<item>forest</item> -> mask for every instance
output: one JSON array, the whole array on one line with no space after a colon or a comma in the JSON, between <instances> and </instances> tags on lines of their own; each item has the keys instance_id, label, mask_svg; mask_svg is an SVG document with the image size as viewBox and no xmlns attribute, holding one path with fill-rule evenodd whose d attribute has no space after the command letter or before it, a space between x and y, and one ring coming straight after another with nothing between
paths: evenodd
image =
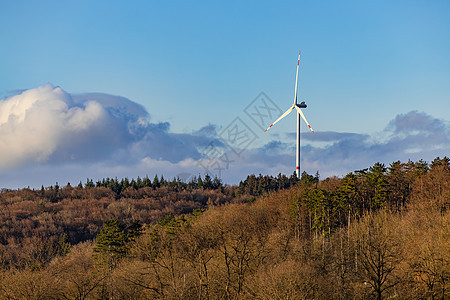
<instances>
[{"instance_id":1,"label":"forest","mask_svg":"<svg viewBox=\"0 0 450 300\"><path fill-rule=\"evenodd\" d=\"M163 177L128 179L107 178L95 181L88 178L85 184L42 187L38 189L25 188L16 190L2 189L0 195L0 299L389 299L450 299L450 159L437 157L430 163L423 161L394 162L387 166L381 163L337 177L321 179L319 173L311 175L304 172L299 180L295 175L262 176L251 175L237 185L229 185L207 175L194 177L187 183L179 179L167 180Z\"/></svg>"}]
</instances>

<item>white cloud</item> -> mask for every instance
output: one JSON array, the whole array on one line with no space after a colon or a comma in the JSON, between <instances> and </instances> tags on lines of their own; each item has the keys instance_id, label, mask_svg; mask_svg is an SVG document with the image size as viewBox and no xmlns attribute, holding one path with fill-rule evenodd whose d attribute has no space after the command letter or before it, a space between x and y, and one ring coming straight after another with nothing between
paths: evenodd
<instances>
[{"instance_id":1,"label":"white cloud","mask_svg":"<svg viewBox=\"0 0 450 300\"><path fill-rule=\"evenodd\" d=\"M88 133L92 128L107 121L107 112L96 102L87 102L82 107L71 106L71 97L60 88L56 88L48 84L34 89L28 90L20 94L6 99L0 102L0 170L32 162L44 162L61 147L68 147L81 136Z\"/></svg>"}]
</instances>

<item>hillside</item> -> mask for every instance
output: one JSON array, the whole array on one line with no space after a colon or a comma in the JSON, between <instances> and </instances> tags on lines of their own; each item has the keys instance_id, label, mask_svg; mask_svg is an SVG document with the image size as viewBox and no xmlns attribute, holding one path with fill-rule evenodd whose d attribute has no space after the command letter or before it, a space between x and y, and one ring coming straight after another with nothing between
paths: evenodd
<instances>
[{"instance_id":1,"label":"hillside","mask_svg":"<svg viewBox=\"0 0 450 300\"><path fill-rule=\"evenodd\" d=\"M88 180L85 186L51 187L37 191L26 189L15 191L4 190L0 195L1 214L0 251L1 274L0 299L65 299L119 298L124 299L335 299L351 299L396 297L400 299L427 298L443 299L450 297L450 173L449 158L436 159L430 164L423 162L393 163L388 167L378 163L370 168L349 173L343 178L329 178L322 180L304 173L300 181L288 177L250 176L238 186L225 186L214 180L196 180L189 184L158 180L158 185L130 184L115 189L100 181L96 184Z\"/></svg>"}]
</instances>

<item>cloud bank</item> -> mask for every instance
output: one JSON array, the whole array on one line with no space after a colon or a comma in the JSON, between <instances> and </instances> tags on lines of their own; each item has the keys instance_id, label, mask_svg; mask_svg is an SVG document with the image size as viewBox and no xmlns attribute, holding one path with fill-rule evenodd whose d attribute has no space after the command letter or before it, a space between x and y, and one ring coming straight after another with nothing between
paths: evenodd
<instances>
[{"instance_id":1,"label":"cloud bank","mask_svg":"<svg viewBox=\"0 0 450 300\"><path fill-rule=\"evenodd\" d=\"M76 95L71 95L59 88L48 84L37 88L28 90L19 94L0 101L0 171L32 163L42 163L51 164L69 162L89 162L110 159L115 159L118 163L146 157L146 156L175 163L187 158L200 158L196 147L207 142L207 129L214 132L214 128L205 127L196 134L186 135L169 133L170 123L149 123L149 114L142 106L122 97L96 93Z\"/></svg>"},{"instance_id":2,"label":"cloud bank","mask_svg":"<svg viewBox=\"0 0 450 300\"><path fill-rule=\"evenodd\" d=\"M438 156L450 156L450 124L446 121L434 118L422 112L412 111L405 114L400 114L390 121L384 130L373 135L352 133L324 132L319 132L315 135L303 134L302 138L311 144L302 148L305 161L309 167L323 170L329 174L344 175L348 172L368 167L377 162L388 164L398 160L404 161L424 159L430 161ZM323 144L326 146L313 146Z\"/></svg>"},{"instance_id":3,"label":"cloud bank","mask_svg":"<svg viewBox=\"0 0 450 300\"><path fill-rule=\"evenodd\" d=\"M15 187L49 185L58 181L75 183L88 177L95 179L114 176L123 177L152 176L156 173L171 177L181 174L202 174L207 170L215 175L220 175L225 182L235 183L252 173L258 173L275 175L279 173L292 174L295 160L295 134L273 135L271 140L261 147L255 148L250 145L246 150L229 149L221 139L220 127L211 124L190 133L171 133L169 122L152 123L148 112L140 105L126 98L99 93L70 94L58 87L49 84L24 91L0 101L0 187ZM397 116L387 124L385 130L374 135L328 131L302 135L302 169L310 173L320 172L322 176L343 175L351 171L367 167L378 161L388 163L398 160L402 161L423 159L430 160L438 156L450 155L450 127L448 123L421 112L412 111ZM212 149L217 154L211 158Z\"/></svg>"}]
</instances>

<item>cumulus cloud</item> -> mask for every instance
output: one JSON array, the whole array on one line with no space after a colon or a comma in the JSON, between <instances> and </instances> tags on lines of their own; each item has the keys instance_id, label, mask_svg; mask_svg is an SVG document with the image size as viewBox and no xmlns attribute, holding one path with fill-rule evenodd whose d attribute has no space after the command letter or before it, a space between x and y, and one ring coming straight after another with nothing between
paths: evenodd
<instances>
[{"instance_id":1,"label":"cumulus cloud","mask_svg":"<svg viewBox=\"0 0 450 300\"><path fill-rule=\"evenodd\" d=\"M93 136L102 137L101 130L92 130L92 128L100 129L110 123L107 112L101 105L95 102L86 102L82 105L78 106L74 104L70 96L60 88L46 85L38 88L25 91L20 94L8 98L0 102L0 170L33 161L38 162L45 161L58 150L74 146L81 140L85 140L85 133Z\"/></svg>"},{"instance_id":2,"label":"cumulus cloud","mask_svg":"<svg viewBox=\"0 0 450 300\"><path fill-rule=\"evenodd\" d=\"M228 149L225 141L220 140L221 133L218 126L209 124L196 131L187 133L172 133L168 122L152 123L148 112L140 105L126 98L99 93L70 94L58 87L48 84L40 87L23 91L0 101L0 187L22 187L28 185L37 186L68 182L76 183L83 178L123 177L152 176L157 173L166 177L204 174L207 170L214 175L220 175L226 183L237 183L250 174L293 174L295 157L295 133L272 135L272 140L261 146L249 147L245 149ZM319 171L323 177L335 175L342 176L351 171L368 167L376 162L389 163L398 160L402 161L423 159L428 160L450 154L450 127L447 121L434 118L422 112L413 111L397 116L389 122L383 131L372 135L328 131L302 135L302 157L301 168L311 174Z\"/></svg>"},{"instance_id":3,"label":"cumulus cloud","mask_svg":"<svg viewBox=\"0 0 450 300\"><path fill-rule=\"evenodd\" d=\"M175 134L169 132L170 123L151 123L148 112L140 105L126 98L98 93L71 95L60 88L49 84L25 91L0 101L0 170L11 168L32 163L56 164L71 162L91 162L101 160L113 160L116 164L140 161L144 156L175 163L190 158L201 158L197 147L209 142L211 134L215 132L214 126L209 125L191 134Z\"/></svg>"}]
</instances>

